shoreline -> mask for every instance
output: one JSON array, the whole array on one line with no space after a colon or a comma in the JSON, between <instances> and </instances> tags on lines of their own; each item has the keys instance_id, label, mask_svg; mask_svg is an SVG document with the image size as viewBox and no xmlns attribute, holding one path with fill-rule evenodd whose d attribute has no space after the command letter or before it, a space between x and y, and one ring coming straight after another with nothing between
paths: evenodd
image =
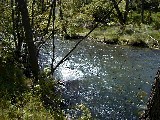
<instances>
[{"instance_id":1,"label":"shoreline","mask_svg":"<svg viewBox=\"0 0 160 120\"><path fill-rule=\"evenodd\" d=\"M139 40L135 41L129 42L129 40L122 40L124 41L117 39L111 39L107 40L104 38L105 39L100 38L96 37L98 38L94 38L90 36L87 38L89 41L95 41L95 42L104 44L109 45L113 45L124 46L133 47L142 48L146 48L156 50L160 50L160 45L159 47L157 46L150 47L151 45L147 43L146 43L143 41L137 41ZM65 40L74 41L79 40L84 38L81 36L77 36L79 35L71 37L68 39Z\"/></svg>"},{"instance_id":2,"label":"shoreline","mask_svg":"<svg viewBox=\"0 0 160 120\"><path fill-rule=\"evenodd\" d=\"M122 31L120 28L120 26L112 26L96 28L87 38L87 39L92 40L106 44L115 45L129 46L143 48L147 48L160 50L160 34L159 30L156 30L150 29L150 27L151 26L142 24L143 25L134 27L131 25L126 25L125 29ZM71 36L68 40L72 40L83 39L83 37L90 31L87 29L85 29L80 32L77 32L77 34Z\"/></svg>"}]
</instances>

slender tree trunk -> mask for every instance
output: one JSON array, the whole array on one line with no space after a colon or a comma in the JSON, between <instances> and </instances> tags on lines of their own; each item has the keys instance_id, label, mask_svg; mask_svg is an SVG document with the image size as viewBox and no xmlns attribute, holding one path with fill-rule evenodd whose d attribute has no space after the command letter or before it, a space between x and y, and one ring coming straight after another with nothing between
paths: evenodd
<instances>
[{"instance_id":1,"label":"slender tree trunk","mask_svg":"<svg viewBox=\"0 0 160 120\"><path fill-rule=\"evenodd\" d=\"M44 0L41 0L41 5L42 9L41 7L42 14L45 10L45 7Z\"/></svg>"},{"instance_id":2,"label":"slender tree trunk","mask_svg":"<svg viewBox=\"0 0 160 120\"><path fill-rule=\"evenodd\" d=\"M127 21L127 17L129 12L129 4L131 1L130 0L126 0L125 10L124 15L124 23L128 22Z\"/></svg>"},{"instance_id":3,"label":"slender tree trunk","mask_svg":"<svg viewBox=\"0 0 160 120\"><path fill-rule=\"evenodd\" d=\"M52 15L54 4L54 0L52 0L50 11L49 13L47 26L45 30L44 35L48 33L48 29L50 24Z\"/></svg>"},{"instance_id":4,"label":"slender tree trunk","mask_svg":"<svg viewBox=\"0 0 160 120\"><path fill-rule=\"evenodd\" d=\"M33 0L32 3L32 16L31 25L34 26L34 10L35 0Z\"/></svg>"},{"instance_id":5,"label":"slender tree trunk","mask_svg":"<svg viewBox=\"0 0 160 120\"><path fill-rule=\"evenodd\" d=\"M13 33L15 45L16 49L17 47L16 35L15 30L15 16L14 18L15 11L13 7L14 5L14 0L11 0L12 14L12 21Z\"/></svg>"},{"instance_id":6,"label":"slender tree trunk","mask_svg":"<svg viewBox=\"0 0 160 120\"><path fill-rule=\"evenodd\" d=\"M15 13L16 17L15 20L14 25L15 23L14 27L15 26L14 30L16 33L17 42L16 51L15 50L16 54L16 59L19 61L21 49L24 37L24 35L21 21L20 20L21 18L19 8L16 4Z\"/></svg>"},{"instance_id":7,"label":"slender tree trunk","mask_svg":"<svg viewBox=\"0 0 160 120\"><path fill-rule=\"evenodd\" d=\"M53 26L52 31L52 50L53 48L52 52L53 56L52 57L51 69L52 75L54 73L53 64L53 63L55 59L55 45L54 41L55 37L54 38L55 32L55 27L54 29L55 23L55 14L56 10L55 12L56 4L56 0L54 0L53 7L53 12L52 25Z\"/></svg>"},{"instance_id":8,"label":"slender tree trunk","mask_svg":"<svg viewBox=\"0 0 160 120\"><path fill-rule=\"evenodd\" d=\"M151 24L152 20L152 16L151 18L152 14L152 8L149 9L149 10L148 23Z\"/></svg>"},{"instance_id":9,"label":"slender tree trunk","mask_svg":"<svg viewBox=\"0 0 160 120\"><path fill-rule=\"evenodd\" d=\"M141 0L141 22L144 23L144 0Z\"/></svg>"},{"instance_id":10,"label":"slender tree trunk","mask_svg":"<svg viewBox=\"0 0 160 120\"><path fill-rule=\"evenodd\" d=\"M24 1L26 0L16 0L17 4L18 2L19 9L21 13L22 19L22 23L24 28L25 36L25 41L27 45L29 54L29 60L31 67L32 72L34 77L35 77L36 80L38 80L39 68L38 62L37 53L36 47L33 41L33 36L32 29L30 23L29 15L26 2ZM36 82L35 80L34 82Z\"/></svg>"},{"instance_id":11,"label":"slender tree trunk","mask_svg":"<svg viewBox=\"0 0 160 120\"><path fill-rule=\"evenodd\" d=\"M66 27L65 27L63 22L64 22L63 14L62 9L62 4L61 0L58 0L59 8L59 13L60 21L62 21L62 35L64 35L66 37L70 36L68 35Z\"/></svg>"},{"instance_id":12,"label":"slender tree trunk","mask_svg":"<svg viewBox=\"0 0 160 120\"><path fill-rule=\"evenodd\" d=\"M116 0L111 0L117 13L118 19L121 25L124 25L125 23L125 19L124 21L123 15L119 8L117 3Z\"/></svg>"},{"instance_id":13,"label":"slender tree trunk","mask_svg":"<svg viewBox=\"0 0 160 120\"><path fill-rule=\"evenodd\" d=\"M132 17L133 11L133 2L135 1L131 0L130 0L131 12L130 10L131 14L131 20L133 16Z\"/></svg>"},{"instance_id":14,"label":"slender tree trunk","mask_svg":"<svg viewBox=\"0 0 160 120\"><path fill-rule=\"evenodd\" d=\"M43 39L44 37L48 32L49 27L51 22L52 15L54 6L54 2L57 2L54 0L52 0L52 2L50 6L50 10L48 18L48 20L46 28L45 28L42 36L40 42L41 40L40 44L36 45L39 47L37 48L40 48L42 43L44 43Z\"/></svg>"}]
</instances>

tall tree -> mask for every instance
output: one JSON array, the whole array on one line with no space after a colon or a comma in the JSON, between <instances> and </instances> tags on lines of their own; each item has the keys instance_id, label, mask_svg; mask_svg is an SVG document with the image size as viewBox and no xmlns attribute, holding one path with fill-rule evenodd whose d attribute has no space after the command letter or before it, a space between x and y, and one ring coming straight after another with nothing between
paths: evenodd
<instances>
[{"instance_id":1,"label":"tall tree","mask_svg":"<svg viewBox=\"0 0 160 120\"><path fill-rule=\"evenodd\" d=\"M21 13L22 19L22 23L24 28L25 36L25 41L27 45L29 54L29 60L31 67L31 68L33 75L34 76L36 80L38 80L39 68L38 62L37 53L36 47L33 40L33 36L32 29L30 23L29 15L27 7L27 4L25 0L14 0L18 3L19 9Z\"/></svg>"},{"instance_id":2,"label":"tall tree","mask_svg":"<svg viewBox=\"0 0 160 120\"><path fill-rule=\"evenodd\" d=\"M125 3L126 3L125 8L125 12L123 13L120 9L116 1L117 0L111 0L117 13L117 17L121 25L122 25L126 24L128 12L129 12L129 6L130 0L126 0Z\"/></svg>"},{"instance_id":3,"label":"tall tree","mask_svg":"<svg viewBox=\"0 0 160 120\"><path fill-rule=\"evenodd\" d=\"M56 18L55 14L56 10L55 12L56 6L56 0L54 0L53 6L53 10L52 13L53 11L52 25L53 29L52 27L52 50L53 48L52 52L53 56L52 58L51 69L52 75L54 72L53 65L55 58L55 54L54 56L55 52L55 42L54 41L55 37L54 39L55 31L55 27L54 29L55 25L55 18Z\"/></svg>"}]
</instances>

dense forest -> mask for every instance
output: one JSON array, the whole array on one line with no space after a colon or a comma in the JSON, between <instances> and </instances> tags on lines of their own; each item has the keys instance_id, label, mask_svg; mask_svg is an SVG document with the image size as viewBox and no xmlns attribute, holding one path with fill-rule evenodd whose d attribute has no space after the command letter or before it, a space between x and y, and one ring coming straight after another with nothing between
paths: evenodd
<instances>
[{"instance_id":1,"label":"dense forest","mask_svg":"<svg viewBox=\"0 0 160 120\"><path fill-rule=\"evenodd\" d=\"M159 49L160 47L160 0L1 0L0 3L0 74L0 118L8 120L9 119L56 119L54 120L72 119L62 110L67 106L62 98L60 88L64 83L60 80L55 80L53 74L58 67L69 58L70 55L82 41L86 39L107 44L138 47L142 48ZM56 64L54 64L55 56L55 36L59 36L63 40L73 40L77 41L74 47ZM39 64L39 51L49 40L52 44L52 57L51 64L45 68L41 68ZM84 113L78 118L86 120L92 119L89 109L83 105L74 106Z\"/></svg>"}]
</instances>

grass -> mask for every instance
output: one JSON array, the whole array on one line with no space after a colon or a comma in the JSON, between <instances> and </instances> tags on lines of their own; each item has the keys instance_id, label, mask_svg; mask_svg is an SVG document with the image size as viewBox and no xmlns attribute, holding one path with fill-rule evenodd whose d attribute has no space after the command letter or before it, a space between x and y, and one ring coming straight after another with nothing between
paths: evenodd
<instances>
[{"instance_id":1,"label":"grass","mask_svg":"<svg viewBox=\"0 0 160 120\"><path fill-rule=\"evenodd\" d=\"M32 80L30 79L25 79L24 77L25 83L24 81L24 86L27 86L22 90L18 88L21 86L14 84L9 84L12 85L8 88L2 87L6 84L4 84L5 81L1 81L1 78L0 80L3 84L0 85L0 94L3 94L4 96L0 98L0 120L67 120L71 118L71 117L64 112L63 108L60 107L62 99L58 90L60 89L58 85L53 79L44 77L44 79L39 82L39 84L33 86L32 84ZM82 104L79 105L73 106L72 110L81 111L82 114L79 116L74 116L80 120L90 120L91 118L91 114L89 109ZM53 103L48 102L45 97L47 95L52 102ZM17 89L13 89L11 88L15 88L16 85ZM19 91L16 90L21 90ZM17 92L16 94L14 93Z\"/></svg>"},{"instance_id":2,"label":"grass","mask_svg":"<svg viewBox=\"0 0 160 120\"><path fill-rule=\"evenodd\" d=\"M90 37L99 42L103 42L109 44L114 44L125 45L141 47L145 47L157 49L160 49L160 35L159 31L154 29L152 26L143 24L139 25L134 25L130 24L125 26L125 29L121 30L123 29L119 26L110 26L102 28L98 28L90 34Z\"/></svg>"},{"instance_id":3,"label":"grass","mask_svg":"<svg viewBox=\"0 0 160 120\"><path fill-rule=\"evenodd\" d=\"M23 99L24 100L19 100L18 95L16 98L16 103L14 103L10 100L6 100L5 98L1 98L0 101L0 120L64 120L75 119L75 118L79 120L90 120L91 118L91 114L89 109L83 104L77 105L72 108L72 109L80 112L81 110L81 114L80 116L76 116L74 115L73 119L72 117L68 115L63 112L63 110L57 109L58 110L53 110L52 107L48 108L46 108L42 100L40 95L34 92L34 94L33 95L33 91L28 91L30 92L26 92L21 96Z\"/></svg>"},{"instance_id":4,"label":"grass","mask_svg":"<svg viewBox=\"0 0 160 120\"><path fill-rule=\"evenodd\" d=\"M6 91L6 96L1 97L0 100L0 120L12 120L16 119L21 120L45 120L43 119L50 120L57 120L57 119L61 120L65 120L65 114L60 110L53 111L52 108L45 107L42 97L43 89L42 91L39 85L37 85L33 88L26 88L25 90L21 91L16 91L20 93L18 94L14 94L15 91L12 93L3 87L3 90L1 87L1 91L0 93L3 93L3 91ZM14 87L14 85L13 85L9 87ZM3 86L2 84L1 86ZM17 85L16 87L18 87Z\"/></svg>"},{"instance_id":5,"label":"grass","mask_svg":"<svg viewBox=\"0 0 160 120\"><path fill-rule=\"evenodd\" d=\"M0 113L0 119L5 120L13 119L30 120L42 120L46 119L49 120L53 120L55 119L55 115L50 113L50 111L45 109L41 101L40 102L40 98L36 96L32 96L32 94L30 93L26 93L25 92L24 99L23 101L19 101L15 104L12 104L11 101L7 101L1 100L0 103L0 108L1 106Z\"/></svg>"}]
</instances>

